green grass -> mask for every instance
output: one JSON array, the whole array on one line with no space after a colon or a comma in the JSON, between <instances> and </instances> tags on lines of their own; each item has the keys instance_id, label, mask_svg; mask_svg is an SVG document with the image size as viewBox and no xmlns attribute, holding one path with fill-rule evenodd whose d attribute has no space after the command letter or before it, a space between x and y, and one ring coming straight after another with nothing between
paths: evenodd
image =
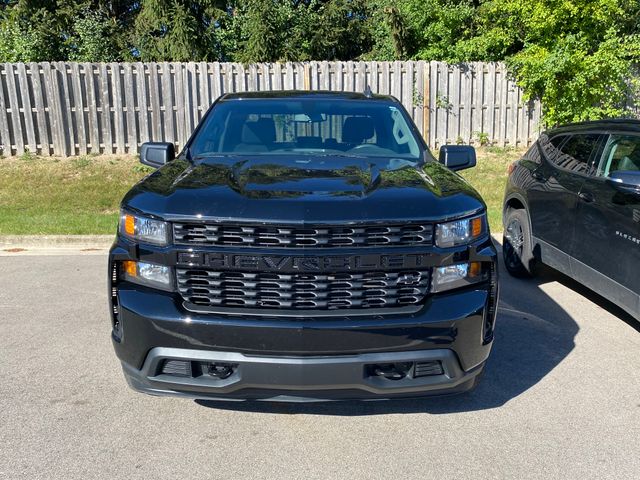
<instances>
[{"instance_id":1,"label":"green grass","mask_svg":"<svg viewBox=\"0 0 640 480\"><path fill-rule=\"evenodd\" d=\"M151 170L140 165L135 157L87 156L65 159L36 157L33 153L17 158L0 158L0 235L17 234L111 234L115 232L120 201L128 189ZM478 165L473 169L463 172L463 176L481 193L488 205L490 226L493 232L501 231L501 206L506 176L507 165L521 154L520 150L486 147L478 150Z\"/></svg>"},{"instance_id":2,"label":"green grass","mask_svg":"<svg viewBox=\"0 0 640 480\"><path fill-rule=\"evenodd\" d=\"M482 196L487 204L490 229L494 233L503 231L502 220L502 205L507 176L507 168L509 164L516 160L523 154L524 150L512 148L482 147L477 150L477 167L461 172L462 176L474 186Z\"/></svg>"},{"instance_id":3,"label":"green grass","mask_svg":"<svg viewBox=\"0 0 640 480\"><path fill-rule=\"evenodd\" d=\"M65 159L37 157L33 155L24 155L18 158L0 158L0 234L115 234L120 200L129 188L146 174L138 168L139 163L132 157L87 156Z\"/></svg>"}]
</instances>

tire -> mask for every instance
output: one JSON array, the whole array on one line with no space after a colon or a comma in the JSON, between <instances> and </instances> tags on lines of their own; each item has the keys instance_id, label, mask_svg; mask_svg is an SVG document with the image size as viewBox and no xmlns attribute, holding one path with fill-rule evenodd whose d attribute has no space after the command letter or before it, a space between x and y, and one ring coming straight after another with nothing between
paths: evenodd
<instances>
[{"instance_id":1,"label":"tire","mask_svg":"<svg viewBox=\"0 0 640 480\"><path fill-rule=\"evenodd\" d=\"M510 209L507 213L505 224L505 229L503 239L503 257L506 269L513 277L524 278L532 277L535 275L536 261L533 254L528 216L525 209Z\"/></svg>"}]
</instances>

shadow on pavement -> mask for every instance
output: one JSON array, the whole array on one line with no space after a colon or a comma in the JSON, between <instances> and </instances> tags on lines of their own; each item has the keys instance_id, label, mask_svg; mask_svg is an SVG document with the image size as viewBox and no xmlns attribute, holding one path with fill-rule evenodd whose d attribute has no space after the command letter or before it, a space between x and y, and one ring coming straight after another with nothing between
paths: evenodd
<instances>
[{"instance_id":1,"label":"shadow on pavement","mask_svg":"<svg viewBox=\"0 0 640 480\"><path fill-rule=\"evenodd\" d=\"M417 413L422 412L438 414L483 410L499 407L531 388L556 367L574 349L574 339L579 329L572 317L539 287L545 283L557 281L593 299L595 294L555 271L543 267L538 278L531 280L521 280L509 277L501 264L502 277L496 336L493 349L480 384L474 391L455 396L366 402L334 402L297 404L293 403L251 402L197 401L200 405L218 409L271 413L352 416L396 413ZM605 300L601 298L594 300L602 307L621 317L625 322L634 320Z\"/></svg>"},{"instance_id":2,"label":"shadow on pavement","mask_svg":"<svg viewBox=\"0 0 640 480\"><path fill-rule=\"evenodd\" d=\"M557 281L567 288L574 290L577 293L589 299L589 300L608 312L617 317L632 328L639 332L640 332L640 320L636 319L624 310L607 299L569 277L559 272L553 271L554 279L552 280Z\"/></svg>"}]
</instances>

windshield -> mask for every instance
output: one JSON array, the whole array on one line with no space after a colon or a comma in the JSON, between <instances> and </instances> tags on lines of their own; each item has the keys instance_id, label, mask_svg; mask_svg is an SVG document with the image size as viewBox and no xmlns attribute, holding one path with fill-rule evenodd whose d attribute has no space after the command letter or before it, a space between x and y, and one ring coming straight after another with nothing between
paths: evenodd
<instances>
[{"instance_id":1,"label":"windshield","mask_svg":"<svg viewBox=\"0 0 640 480\"><path fill-rule=\"evenodd\" d=\"M402 111L391 102L366 100L318 99L241 99L224 101L215 106L207 117L190 146L190 152L193 157L221 154L278 155L296 154L354 155L368 157L396 157L416 160L420 158L420 147Z\"/></svg>"}]
</instances>

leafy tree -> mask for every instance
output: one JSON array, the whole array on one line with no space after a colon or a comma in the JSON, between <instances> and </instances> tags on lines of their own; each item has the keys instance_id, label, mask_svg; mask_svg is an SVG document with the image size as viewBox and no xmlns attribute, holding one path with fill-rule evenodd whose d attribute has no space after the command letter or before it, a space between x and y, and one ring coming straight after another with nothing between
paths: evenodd
<instances>
[{"instance_id":1,"label":"leafy tree","mask_svg":"<svg viewBox=\"0 0 640 480\"><path fill-rule=\"evenodd\" d=\"M107 19L105 15L98 11L84 11L84 15L76 20L73 25L73 33L69 38L70 50L69 59L73 61L88 62L109 62L119 60L121 56L116 43L116 26Z\"/></svg>"},{"instance_id":2,"label":"leafy tree","mask_svg":"<svg viewBox=\"0 0 640 480\"><path fill-rule=\"evenodd\" d=\"M91 61L107 61L131 57L131 49L127 39L128 31L138 10L139 3L128 0L61 0L55 1L33 0L5 0L0 3L0 61L51 61L66 60Z\"/></svg>"},{"instance_id":3,"label":"leafy tree","mask_svg":"<svg viewBox=\"0 0 640 480\"><path fill-rule=\"evenodd\" d=\"M387 6L384 10L391 35L393 39L395 58L402 59L406 57L408 52L408 33L403 19L398 9L393 6Z\"/></svg>"},{"instance_id":4,"label":"leafy tree","mask_svg":"<svg viewBox=\"0 0 640 480\"><path fill-rule=\"evenodd\" d=\"M226 18L219 20L220 28L217 32L224 58L245 63L268 61L345 60L358 58L371 48L371 39L368 21L369 11L368 2L361 0L312 0L306 1L284 0L250 0L236 3L229 9Z\"/></svg>"},{"instance_id":5,"label":"leafy tree","mask_svg":"<svg viewBox=\"0 0 640 480\"><path fill-rule=\"evenodd\" d=\"M54 60L64 58L64 41L59 29L59 22L55 12L55 6L49 2L28 0L5 5L0 16L0 61L24 62Z\"/></svg>"},{"instance_id":6,"label":"leafy tree","mask_svg":"<svg viewBox=\"0 0 640 480\"><path fill-rule=\"evenodd\" d=\"M373 0L368 3L369 7L369 15L367 19L367 29L370 36L370 42L371 46L368 52L365 53L360 57L365 60L391 61L402 58L398 53L400 51L406 54L409 51L407 27L407 22L401 14L391 20L389 8L396 8L391 6L389 0ZM392 29L395 23L398 29L395 35ZM394 38L404 43L401 45L397 44ZM401 21L402 25L397 24Z\"/></svg>"},{"instance_id":7,"label":"leafy tree","mask_svg":"<svg viewBox=\"0 0 640 480\"><path fill-rule=\"evenodd\" d=\"M38 48L38 39L28 31L23 31L19 21L15 15L11 15L0 22L0 62L27 62L40 60L40 52Z\"/></svg>"},{"instance_id":8,"label":"leafy tree","mask_svg":"<svg viewBox=\"0 0 640 480\"><path fill-rule=\"evenodd\" d=\"M477 35L464 40L458 46L460 59L506 60L512 72L529 97L539 97L543 103L546 124L553 124L629 114L624 108L626 97L630 94L629 81L634 75L634 64L640 63L640 2L629 0L491 0L482 4L478 10Z\"/></svg>"},{"instance_id":9,"label":"leafy tree","mask_svg":"<svg viewBox=\"0 0 640 480\"><path fill-rule=\"evenodd\" d=\"M409 0L399 2L399 10L407 23L409 39L409 50L414 58L455 62L463 60L458 50L461 42L472 36L476 17L476 9L474 3L470 0Z\"/></svg>"},{"instance_id":10,"label":"leafy tree","mask_svg":"<svg viewBox=\"0 0 640 480\"><path fill-rule=\"evenodd\" d=\"M321 60L347 60L356 59L371 49L372 44L367 19L372 14L367 1L363 0L334 0L323 2L315 12L315 17L312 17L313 22L307 31L312 33L309 44L309 58Z\"/></svg>"},{"instance_id":11,"label":"leafy tree","mask_svg":"<svg viewBox=\"0 0 640 480\"><path fill-rule=\"evenodd\" d=\"M134 55L145 61L192 61L215 60L215 38L214 34L217 18L223 14L227 3L216 0L145 0L135 21L131 38L134 50Z\"/></svg>"},{"instance_id":12,"label":"leafy tree","mask_svg":"<svg viewBox=\"0 0 640 480\"><path fill-rule=\"evenodd\" d=\"M237 59L241 62L272 62L278 60L282 50L283 38L285 34L281 5L271 0L247 0L245 8L239 11L243 14L242 30Z\"/></svg>"},{"instance_id":13,"label":"leafy tree","mask_svg":"<svg viewBox=\"0 0 640 480\"><path fill-rule=\"evenodd\" d=\"M635 76L634 65L640 64L640 3L636 0L488 0L481 2L469 0L402 0L396 3L408 31L407 50L414 59L454 61L506 61L512 73L529 98L541 98L544 109L544 120L548 125L590 119L626 115L625 99L634 93L630 79Z\"/></svg>"}]
</instances>

